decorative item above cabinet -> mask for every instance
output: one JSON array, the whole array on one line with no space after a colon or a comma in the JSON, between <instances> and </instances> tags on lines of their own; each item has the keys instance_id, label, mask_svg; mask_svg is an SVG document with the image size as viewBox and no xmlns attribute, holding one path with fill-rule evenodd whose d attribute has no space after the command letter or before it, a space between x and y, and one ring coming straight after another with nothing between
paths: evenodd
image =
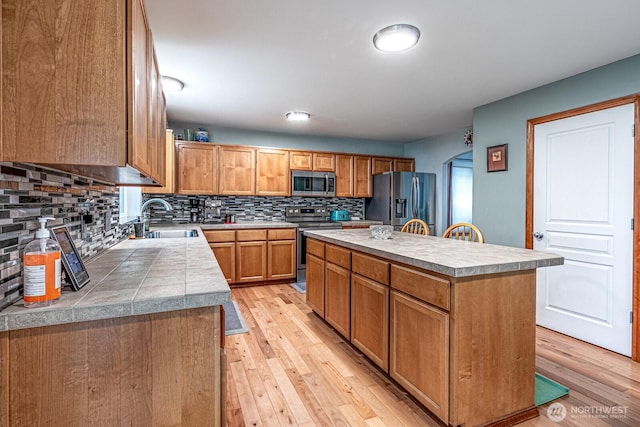
<instances>
[{"instance_id":1,"label":"decorative item above cabinet","mask_svg":"<svg viewBox=\"0 0 640 427\"><path fill-rule=\"evenodd\" d=\"M157 185L165 183L165 134L166 122L165 103L143 0L68 0L65 7L57 7L48 0L2 0L1 60L3 73L0 112L2 118L1 157L2 161L34 163L117 184Z\"/></svg>"}]
</instances>

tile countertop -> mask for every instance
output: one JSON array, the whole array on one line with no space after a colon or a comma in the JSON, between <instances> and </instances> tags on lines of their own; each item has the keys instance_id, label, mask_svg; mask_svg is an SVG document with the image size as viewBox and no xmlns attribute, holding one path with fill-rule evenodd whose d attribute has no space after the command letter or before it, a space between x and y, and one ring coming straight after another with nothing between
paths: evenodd
<instances>
[{"instance_id":1,"label":"tile countertop","mask_svg":"<svg viewBox=\"0 0 640 427\"><path fill-rule=\"evenodd\" d=\"M372 255L439 273L452 277L464 277L512 271L526 270L563 264L565 258L549 252L455 240L432 236L415 235L407 233L394 232L389 240L377 240L372 238L369 230L361 229L350 230L320 230L306 231L305 235L325 242L331 243Z\"/></svg>"},{"instance_id":2,"label":"tile countertop","mask_svg":"<svg viewBox=\"0 0 640 427\"><path fill-rule=\"evenodd\" d=\"M133 239L120 242L89 261L85 264L92 280L78 292L64 289L61 298L53 306L38 308L24 308L22 300L0 312L0 331L11 330L128 316L193 308L220 305L230 301L230 289L202 232L196 237L184 238ZM200 227L191 225L181 225L166 227L151 227L151 229L191 229Z\"/></svg>"}]
</instances>

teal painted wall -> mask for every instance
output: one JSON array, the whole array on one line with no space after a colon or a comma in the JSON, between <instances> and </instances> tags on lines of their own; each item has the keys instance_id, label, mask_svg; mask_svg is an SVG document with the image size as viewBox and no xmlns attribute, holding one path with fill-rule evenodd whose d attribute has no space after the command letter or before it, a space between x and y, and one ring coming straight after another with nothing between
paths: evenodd
<instances>
[{"instance_id":1,"label":"teal painted wall","mask_svg":"<svg viewBox=\"0 0 640 427\"><path fill-rule=\"evenodd\" d=\"M245 145L265 147L325 151L400 157L404 155L404 144L358 139L310 136L239 129L219 127L209 125L186 123L170 122L168 126L178 134L182 134L184 128L190 128L196 130L201 127L209 132L210 139L218 144L237 145Z\"/></svg>"},{"instance_id":2,"label":"teal painted wall","mask_svg":"<svg viewBox=\"0 0 640 427\"><path fill-rule=\"evenodd\" d=\"M474 152L473 219L483 232L487 242L524 248L525 238L526 135L527 120L640 92L640 54L626 59L498 101L475 108L473 121L474 137ZM508 143L508 172L486 173L486 147Z\"/></svg>"}]
</instances>

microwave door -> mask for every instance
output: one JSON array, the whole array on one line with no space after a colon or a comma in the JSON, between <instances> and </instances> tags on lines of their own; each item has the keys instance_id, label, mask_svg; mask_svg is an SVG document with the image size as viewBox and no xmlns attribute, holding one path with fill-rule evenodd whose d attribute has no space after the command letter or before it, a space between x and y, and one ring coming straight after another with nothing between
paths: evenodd
<instances>
[{"instance_id":1,"label":"microwave door","mask_svg":"<svg viewBox=\"0 0 640 427\"><path fill-rule=\"evenodd\" d=\"M312 179L307 176L297 176L293 175L293 192L300 195L309 194L312 190Z\"/></svg>"},{"instance_id":2,"label":"microwave door","mask_svg":"<svg viewBox=\"0 0 640 427\"><path fill-rule=\"evenodd\" d=\"M326 181L324 173L318 173L314 172L313 174L312 183L311 194L315 196L326 196Z\"/></svg>"}]
</instances>

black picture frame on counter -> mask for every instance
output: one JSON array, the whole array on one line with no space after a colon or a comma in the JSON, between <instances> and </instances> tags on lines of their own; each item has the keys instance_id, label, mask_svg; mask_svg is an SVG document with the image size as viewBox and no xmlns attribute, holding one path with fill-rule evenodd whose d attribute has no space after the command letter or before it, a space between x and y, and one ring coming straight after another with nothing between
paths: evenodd
<instances>
[{"instance_id":1,"label":"black picture frame on counter","mask_svg":"<svg viewBox=\"0 0 640 427\"><path fill-rule=\"evenodd\" d=\"M78 291L90 281L90 276L85 266L66 226L51 227L50 233L53 239L58 242L61 248L61 254L62 264L70 283L71 287L74 291Z\"/></svg>"},{"instance_id":2,"label":"black picture frame on counter","mask_svg":"<svg viewBox=\"0 0 640 427\"><path fill-rule=\"evenodd\" d=\"M491 172L508 171L507 153L508 154L507 150L508 144L503 144L494 146L487 147L487 172Z\"/></svg>"}]
</instances>

